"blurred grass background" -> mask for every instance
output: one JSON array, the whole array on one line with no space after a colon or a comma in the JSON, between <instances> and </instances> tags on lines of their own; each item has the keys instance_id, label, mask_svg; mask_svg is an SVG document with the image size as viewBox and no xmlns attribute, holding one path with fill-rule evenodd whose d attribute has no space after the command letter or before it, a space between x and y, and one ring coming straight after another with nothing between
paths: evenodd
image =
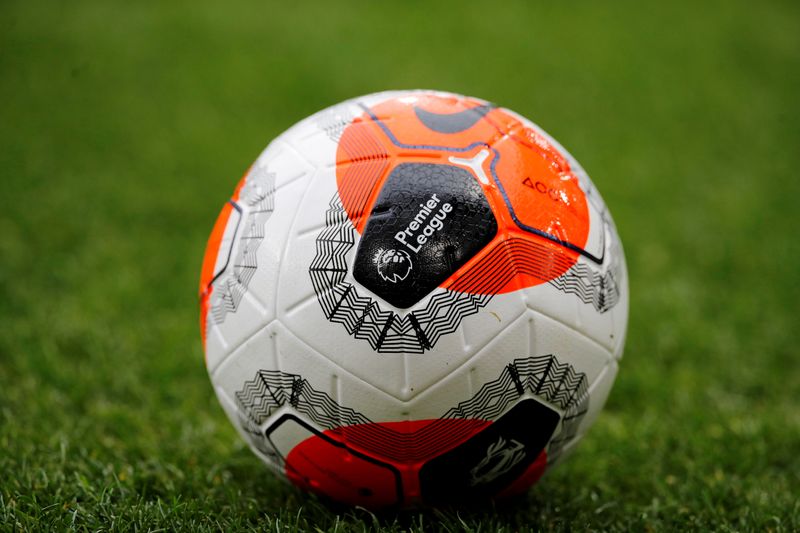
<instances>
[{"instance_id":1,"label":"blurred grass background","mask_svg":"<svg viewBox=\"0 0 800 533\"><path fill-rule=\"evenodd\" d=\"M440 2L373 3L157 2L3 0L0 11L0 529L235 529L242 527L282 530L447 529L496 530L641 529L796 530L800 527L800 367L798 356L800 141L800 5L795 2L530 3ZM585 165L610 206L626 248L631 280L631 317L626 355L606 410L574 456L548 476L529 496L507 506L374 517L363 510L334 509L278 483L239 440L217 404L203 367L197 322L196 286L204 244L216 214L244 170L271 138L313 111L353 96L384 89L416 87L449 90L486 98L531 117L559 140Z\"/></svg>"}]
</instances>

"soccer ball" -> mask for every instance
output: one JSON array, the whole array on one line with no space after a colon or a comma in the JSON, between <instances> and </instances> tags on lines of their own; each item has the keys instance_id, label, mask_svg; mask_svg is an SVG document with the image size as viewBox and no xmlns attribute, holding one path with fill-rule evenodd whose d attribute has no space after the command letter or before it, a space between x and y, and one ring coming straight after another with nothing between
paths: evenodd
<instances>
[{"instance_id":1,"label":"soccer ball","mask_svg":"<svg viewBox=\"0 0 800 533\"><path fill-rule=\"evenodd\" d=\"M200 281L201 328L209 374L223 409L254 452L269 466L296 485L344 503L372 508L442 505L504 497L524 491L575 447L599 414L614 381L624 344L628 310L627 272L620 240L605 204L584 170L564 148L528 119L482 100L432 90L377 93L341 103L303 120L272 141L245 174L219 216L209 239Z\"/></svg>"}]
</instances>

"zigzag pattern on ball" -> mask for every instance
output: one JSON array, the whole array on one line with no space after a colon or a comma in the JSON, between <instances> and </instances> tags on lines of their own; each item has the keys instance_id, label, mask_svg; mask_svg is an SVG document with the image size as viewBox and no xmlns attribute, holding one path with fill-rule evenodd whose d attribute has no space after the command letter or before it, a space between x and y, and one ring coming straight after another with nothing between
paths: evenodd
<instances>
[{"instance_id":1,"label":"zigzag pattern on ball","mask_svg":"<svg viewBox=\"0 0 800 533\"><path fill-rule=\"evenodd\" d=\"M515 364L520 371L520 375L528 375L527 380L523 382L523 386L537 396L542 395L548 402L559 407L564 411L561 431L550 441L548 449L548 462L552 463L557 459L564 445L574 438L581 420L588 410L589 400L589 384L585 374L576 372L572 366L566 363L559 363L554 356L547 361L527 359L523 361L515 360Z\"/></svg>"},{"instance_id":2,"label":"zigzag pattern on ball","mask_svg":"<svg viewBox=\"0 0 800 533\"><path fill-rule=\"evenodd\" d=\"M554 354L542 356L516 359L506 367L498 379L483 385L476 395L447 412L443 418L467 418L482 417L488 419L496 419L524 394L528 393L564 411L561 431L548 444L548 463L556 460L565 444L575 436L580 421L587 411L589 398L588 391L588 381L585 374L577 371L567 363L560 363Z\"/></svg>"},{"instance_id":3,"label":"zigzag pattern on ball","mask_svg":"<svg viewBox=\"0 0 800 533\"><path fill-rule=\"evenodd\" d=\"M550 285L565 293L576 295L583 303L592 305L599 313L603 313L614 307L619 301L620 291L614 272L609 270L602 274L583 263L576 263L571 269L561 276L549 281Z\"/></svg>"},{"instance_id":4,"label":"zigzag pattern on ball","mask_svg":"<svg viewBox=\"0 0 800 533\"><path fill-rule=\"evenodd\" d=\"M549 444L548 457L551 462L558 457L563 445L574 437L581 419L588 409L588 386L585 374L575 371L571 365L559 362L554 354L536 357L518 358L504 368L499 377L485 384L471 398L460 403L426 426L410 432L398 431L384 425L374 424L365 416L350 408L339 405L326 393L316 390L300 375L263 370L250 380L235 395L239 407L240 423L258 449L270 455L274 454L262 428L276 410L287 404L332 436L371 455L401 462L415 462L429 459L455 446L483 427L501 416L525 395L531 395L564 411L561 431ZM444 423L443 420L461 420L461 424Z\"/></svg>"},{"instance_id":5,"label":"zigzag pattern on ball","mask_svg":"<svg viewBox=\"0 0 800 533\"><path fill-rule=\"evenodd\" d=\"M455 331L464 317L474 314L491 300L493 294L471 294L451 291L439 292L433 295L424 309L416 310L404 316L381 308L378 302L367 296L360 295L356 287L345 279L348 269L346 255L355 244L356 232L337 194L331 201L326 212L326 226L316 238L316 254L310 266L309 271L314 289L325 316L329 321L342 324L349 335L368 342L374 351L385 353L421 353L433 347L442 336Z\"/></svg>"},{"instance_id":6,"label":"zigzag pattern on ball","mask_svg":"<svg viewBox=\"0 0 800 533\"><path fill-rule=\"evenodd\" d=\"M330 429L343 425L368 424L370 420L352 409L340 406L326 393L315 390L302 376L275 370L260 370L253 379L245 382L242 389L234 394L242 416L248 421L250 428L262 426L275 410L284 405L288 404L323 428Z\"/></svg>"},{"instance_id":7,"label":"zigzag pattern on ball","mask_svg":"<svg viewBox=\"0 0 800 533\"><path fill-rule=\"evenodd\" d=\"M349 106L345 104L335 106L321 113L316 120L317 125L326 135L329 139L338 144L344 130L351 122L354 116L349 110Z\"/></svg>"},{"instance_id":8,"label":"zigzag pattern on ball","mask_svg":"<svg viewBox=\"0 0 800 533\"><path fill-rule=\"evenodd\" d=\"M275 174L270 172L265 168L258 168L249 176L240 192L237 206L244 206L243 219L240 223L240 235L235 258L227 271L220 276L213 284L211 311L215 323L220 324L224 321L228 313L235 313L257 269L256 253L265 235L265 225L274 210L275 182Z\"/></svg>"}]
</instances>

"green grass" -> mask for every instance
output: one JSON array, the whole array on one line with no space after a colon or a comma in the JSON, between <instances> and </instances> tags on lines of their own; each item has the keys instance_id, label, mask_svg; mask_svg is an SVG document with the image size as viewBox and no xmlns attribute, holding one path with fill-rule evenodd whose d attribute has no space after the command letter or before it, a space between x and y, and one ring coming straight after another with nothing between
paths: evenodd
<instances>
[{"instance_id":1,"label":"green grass","mask_svg":"<svg viewBox=\"0 0 800 533\"><path fill-rule=\"evenodd\" d=\"M0 3L0 530L240 529L361 531L373 528L471 530L800 530L800 266L800 103L800 8L797 3L710 2L596 3L461 2L369 7L336 2L264 4L135 2L7 0ZM373 516L365 511L332 508L277 482L239 440L214 397L204 369L197 323L196 285L205 240L220 206L240 175L268 141L296 120L340 100L377 89L434 87L484 97L532 117L570 149L584 164L605 196L625 244L631 278L631 316L626 354L607 408L576 453L525 497L503 507Z\"/></svg>"}]
</instances>

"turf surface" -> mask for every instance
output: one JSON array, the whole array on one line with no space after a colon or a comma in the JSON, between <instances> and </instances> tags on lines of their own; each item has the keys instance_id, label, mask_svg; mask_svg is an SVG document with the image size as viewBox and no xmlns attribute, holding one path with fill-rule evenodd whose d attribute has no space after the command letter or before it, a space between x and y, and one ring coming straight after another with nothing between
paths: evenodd
<instances>
[{"instance_id":1,"label":"turf surface","mask_svg":"<svg viewBox=\"0 0 800 533\"><path fill-rule=\"evenodd\" d=\"M0 7L0 529L170 530L239 529L360 531L366 529L543 530L797 530L800 526L800 369L798 354L800 146L800 8L797 3L710 2L600 3L424 3L363 7L337 2L265 4L5 0ZM632 309L626 355L606 410L574 456L544 479L528 496L504 506L382 516L328 506L276 482L239 440L217 404L203 366L197 323L196 285L204 243L217 211L248 164L274 135L313 111L355 95L386 88L440 88L488 98L532 117L569 148L584 164L605 196L625 243L631 279Z\"/></svg>"}]
</instances>

